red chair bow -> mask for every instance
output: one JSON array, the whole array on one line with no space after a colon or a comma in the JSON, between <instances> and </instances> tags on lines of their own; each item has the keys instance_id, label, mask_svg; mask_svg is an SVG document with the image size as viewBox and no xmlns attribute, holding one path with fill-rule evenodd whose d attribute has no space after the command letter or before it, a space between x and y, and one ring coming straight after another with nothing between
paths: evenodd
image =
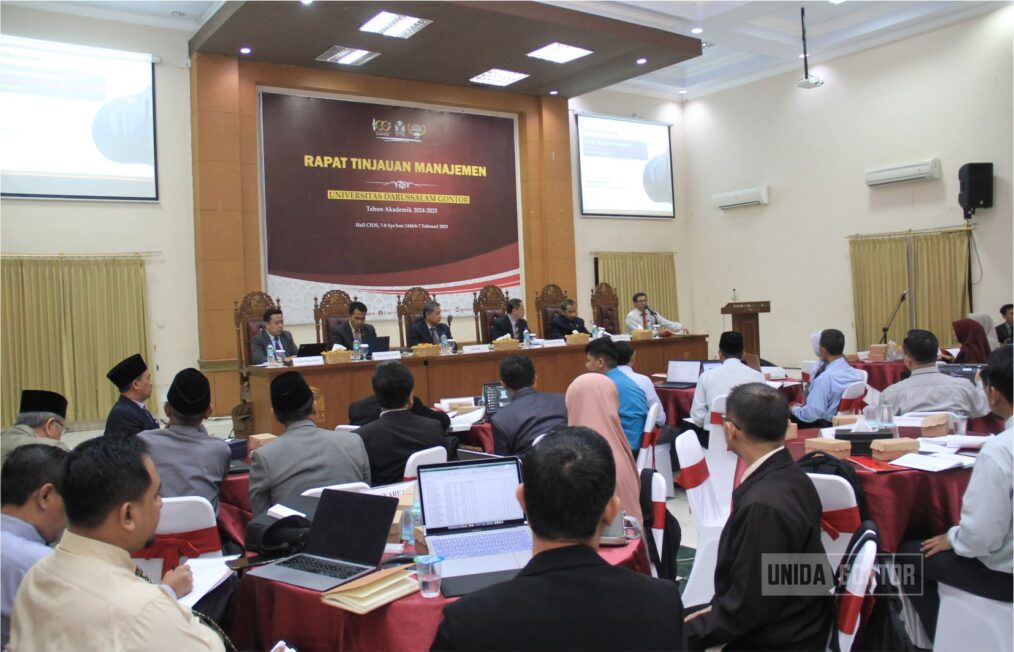
<instances>
[{"instance_id":1,"label":"red chair bow","mask_svg":"<svg viewBox=\"0 0 1014 652\"><path fill-rule=\"evenodd\" d=\"M838 410L840 412L851 412L856 413L861 412L865 405L865 391L864 394L854 399L841 399L839 403Z\"/></svg>"},{"instance_id":2,"label":"red chair bow","mask_svg":"<svg viewBox=\"0 0 1014 652\"><path fill-rule=\"evenodd\" d=\"M874 596L870 595L868 590L862 595L858 595L845 591L839 600L837 626L839 631L845 634L852 635L856 633L860 619L866 620L872 611L875 601Z\"/></svg>"},{"instance_id":3,"label":"red chair bow","mask_svg":"<svg viewBox=\"0 0 1014 652\"><path fill-rule=\"evenodd\" d=\"M655 447L660 436L659 428L655 427L650 430L642 433L642 436L640 446L641 449L650 449L651 453L651 468L656 468L656 456Z\"/></svg>"},{"instance_id":4,"label":"red chair bow","mask_svg":"<svg viewBox=\"0 0 1014 652\"><path fill-rule=\"evenodd\" d=\"M710 425L723 425L724 421L723 418L724 414L717 412L710 412Z\"/></svg>"},{"instance_id":5,"label":"red chair bow","mask_svg":"<svg viewBox=\"0 0 1014 652\"><path fill-rule=\"evenodd\" d=\"M832 540L836 540L842 532L855 532L859 527L861 523L858 507L851 507L842 509L823 511L820 522L821 528L830 536Z\"/></svg>"},{"instance_id":6,"label":"red chair bow","mask_svg":"<svg viewBox=\"0 0 1014 652\"><path fill-rule=\"evenodd\" d=\"M707 480L710 475L706 459L702 458L700 461L690 466L681 469L676 480L679 485L685 489L689 489L697 487Z\"/></svg>"},{"instance_id":7,"label":"red chair bow","mask_svg":"<svg viewBox=\"0 0 1014 652\"><path fill-rule=\"evenodd\" d=\"M162 558L163 562L163 573L178 566L181 557L193 558L198 557L202 554L221 550L221 542L217 527L213 526L204 529L178 533L166 534L157 534L153 544L132 553L133 558L148 559Z\"/></svg>"}]
</instances>

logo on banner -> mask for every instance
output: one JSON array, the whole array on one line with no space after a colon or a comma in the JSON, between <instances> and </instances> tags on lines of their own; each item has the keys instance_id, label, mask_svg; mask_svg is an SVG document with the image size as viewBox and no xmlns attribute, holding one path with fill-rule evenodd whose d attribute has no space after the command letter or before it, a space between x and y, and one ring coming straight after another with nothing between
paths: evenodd
<instances>
[{"instance_id":1,"label":"logo on banner","mask_svg":"<svg viewBox=\"0 0 1014 652\"><path fill-rule=\"evenodd\" d=\"M372 121L372 128L375 135L378 139L386 141L403 142L421 142L423 136L426 132L426 125L421 123L410 123L400 120L393 121L374 118Z\"/></svg>"}]
</instances>

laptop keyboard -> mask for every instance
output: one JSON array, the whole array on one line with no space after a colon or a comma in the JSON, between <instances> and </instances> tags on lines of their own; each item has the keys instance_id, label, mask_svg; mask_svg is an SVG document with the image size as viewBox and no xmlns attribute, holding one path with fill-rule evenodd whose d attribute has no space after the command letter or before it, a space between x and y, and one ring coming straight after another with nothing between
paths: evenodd
<instances>
[{"instance_id":1,"label":"laptop keyboard","mask_svg":"<svg viewBox=\"0 0 1014 652\"><path fill-rule=\"evenodd\" d=\"M440 537L433 541L431 547L435 553L447 559L458 559L529 550L532 544L529 530L525 528L513 528L502 530L494 530L458 536Z\"/></svg>"},{"instance_id":2,"label":"laptop keyboard","mask_svg":"<svg viewBox=\"0 0 1014 652\"><path fill-rule=\"evenodd\" d=\"M292 569L339 579L346 579L367 570L363 567L304 555L300 555L280 562L277 565Z\"/></svg>"}]
</instances>

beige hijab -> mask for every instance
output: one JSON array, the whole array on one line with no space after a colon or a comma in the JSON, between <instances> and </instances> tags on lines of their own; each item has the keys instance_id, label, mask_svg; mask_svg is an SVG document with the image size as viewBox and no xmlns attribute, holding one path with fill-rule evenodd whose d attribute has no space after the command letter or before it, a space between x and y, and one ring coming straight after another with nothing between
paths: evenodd
<instances>
[{"instance_id":1,"label":"beige hijab","mask_svg":"<svg viewBox=\"0 0 1014 652\"><path fill-rule=\"evenodd\" d=\"M989 315L982 313L970 313L967 318L975 320L982 326L991 352L1001 347L998 340L992 319Z\"/></svg>"},{"instance_id":2,"label":"beige hijab","mask_svg":"<svg viewBox=\"0 0 1014 652\"><path fill-rule=\"evenodd\" d=\"M593 429L606 440L612 451L616 468L616 495L620 496L622 510L641 521L639 475L626 437L620 423L618 411L618 395L615 383L603 374L587 373L576 378L565 392L569 426L583 426Z\"/></svg>"}]
</instances>

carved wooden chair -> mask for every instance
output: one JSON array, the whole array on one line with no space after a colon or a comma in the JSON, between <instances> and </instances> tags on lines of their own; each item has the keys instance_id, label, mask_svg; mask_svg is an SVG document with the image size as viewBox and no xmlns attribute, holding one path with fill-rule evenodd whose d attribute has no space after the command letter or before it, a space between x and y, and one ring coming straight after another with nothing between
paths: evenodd
<instances>
[{"instance_id":1,"label":"carved wooden chair","mask_svg":"<svg viewBox=\"0 0 1014 652\"><path fill-rule=\"evenodd\" d=\"M348 320L349 316L349 304L358 299L354 296L351 300L348 294L342 290L334 289L325 293L321 298L319 304L316 295L314 299L314 318L317 342L331 344L331 329Z\"/></svg>"},{"instance_id":2,"label":"carved wooden chair","mask_svg":"<svg viewBox=\"0 0 1014 652\"><path fill-rule=\"evenodd\" d=\"M400 326L399 335L402 348L406 345L409 330L414 323L422 319L423 306L427 301L436 300L436 294L432 295L425 289L417 286L407 289L404 295L398 297L396 310Z\"/></svg>"},{"instance_id":3,"label":"carved wooden chair","mask_svg":"<svg viewBox=\"0 0 1014 652\"><path fill-rule=\"evenodd\" d=\"M624 323L619 311L619 298L614 288L605 282L599 284L592 292L591 301L593 316L593 323L613 334L621 334L624 330Z\"/></svg>"},{"instance_id":4,"label":"carved wooden chair","mask_svg":"<svg viewBox=\"0 0 1014 652\"><path fill-rule=\"evenodd\" d=\"M536 295L535 302L535 306L538 317L539 336L544 338L548 337L550 323L555 315L559 312L559 306L567 297L567 293L555 284L548 284L541 289Z\"/></svg>"},{"instance_id":5,"label":"carved wooden chair","mask_svg":"<svg viewBox=\"0 0 1014 652\"><path fill-rule=\"evenodd\" d=\"M262 328L264 311L269 308L274 307L280 308L280 300L273 299L266 293L259 291L247 293L240 301L234 301L234 322L237 340L237 355L239 366L241 389L248 386L251 355L250 341Z\"/></svg>"},{"instance_id":6,"label":"carved wooden chair","mask_svg":"<svg viewBox=\"0 0 1014 652\"><path fill-rule=\"evenodd\" d=\"M506 309L509 298L509 292L505 292L495 285L486 285L477 293L473 293L473 312L476 324L476 337L478 342L488 344L491 340L491 329L493 321L506 313Z\"/></svg>"}]
</instances>

